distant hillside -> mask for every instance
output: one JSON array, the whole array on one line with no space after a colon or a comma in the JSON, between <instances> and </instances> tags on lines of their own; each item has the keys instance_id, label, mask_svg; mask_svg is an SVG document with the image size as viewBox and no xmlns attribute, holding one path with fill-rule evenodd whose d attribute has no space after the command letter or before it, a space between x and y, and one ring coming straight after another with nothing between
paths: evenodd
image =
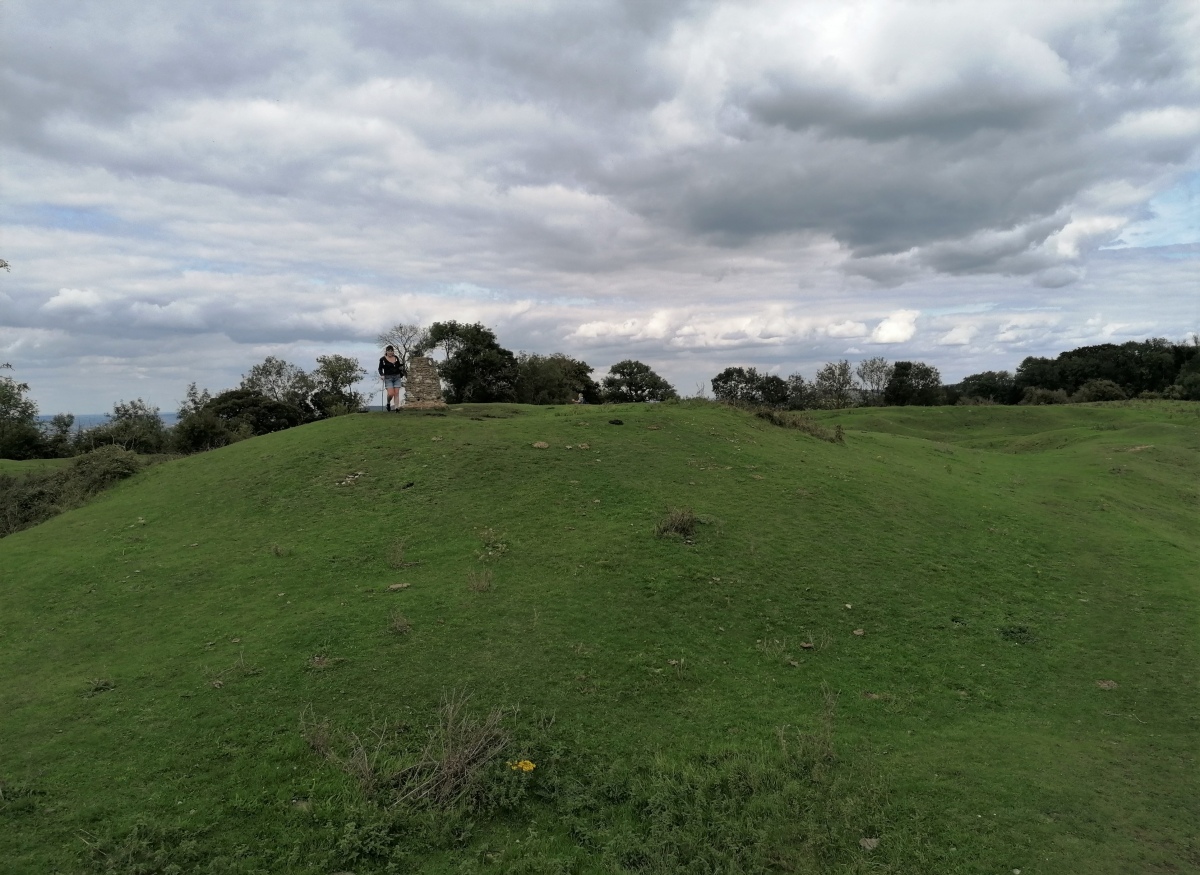
<instances>
[{"instance_id":1,"label":"distant hillside","mask_svg":"<svg viewBox=\"0 0 1200 875\"><path fill-rule=\"evenodd\" d=\"M1115 873L1200 870L1197 745L1200 590L1200 415L1188 403L859 410L813 414L819 424L845 428L843 446L715 404L687 403L593 407L462 406L444 414L366 414L327 420L152 467L82 507L0 542L0 855L5 873L666 872ZM656 533L674 509L677 532Z\"/></svg>"}]
</instances>

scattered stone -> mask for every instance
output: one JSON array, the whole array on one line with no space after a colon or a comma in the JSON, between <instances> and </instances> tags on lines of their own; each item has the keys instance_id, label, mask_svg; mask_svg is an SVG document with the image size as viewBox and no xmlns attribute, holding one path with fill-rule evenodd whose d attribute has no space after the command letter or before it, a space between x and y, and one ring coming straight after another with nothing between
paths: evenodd
<instances>
[{"instance_id":1,"label":"scattered stone","mask_svg":"<svg viewBox=\"0 0 1200 875\"><path fill-rule=\"evenodd\" d=\"M549 444L544 441L537 441L532 444L533 447L539 449L549 449Z\"/></svg>"},{"instance_id":2,"label":"scattered stone","mask_svg":"<svg viewBox=\"0 0 1200 875\"><path fill-rule=\"evenodd\" d=\"M815 645L810 642L802 642L800 645L801 649L808 650L815 650Z\"/></svg>"},{"instance_id":3,"label":"scattered stone","mask_svg":"<svg viewBox=\"0 0 1200 875\"><path fill-rule=\"evenodd\" d=\"M799 662L793 658L786 659L786 661L789 666L794 667L799 667Z\"/></svg>"},{"instance_id":4,"label":"scattered stone","mask_svg":"<svg viewBox=\"0 0 1200 875\"><path fill-rule=\"evenodd\" d=\"M853 631L853 635L861 637L865 635L865 630L860 628Z\"/></svg>"},{"instance_id":5,"label":"scattered stone","mask_svg":"<svg viewBox=\"0 0 1200 875\"><path fill-rule=\"evenodd\" d=\"M409 588L411 584L404 582L394 583L388 586L388 591L398 591L403 590Z\"/></svg>"},{"instance_id":6,"label":"scattered stone","mask_svg":"<svg viewBox=\"0 0 1200 875\"><path fill-rule=\"evenodd\" d=\"M578 445L579 449L583 450L587 450L590 449L590 445L587 443L582 443Z\"/></svg>"},{"instance_id":7,"label":"scattered stone","mask_svg":"<svg viewBox=\"0 0 1200 875\"><path fill-rule=\"evenodd\" d=\"M1098 680L1096 683L1099 688L1109 690L1118 688L1119 684L1112 680Z\"/></svg>"},{"instance_id":8,"label":"scattered stone","mask_svg":"<svg viewBox=\"0 0 1200 875\"><path fill-rule=\"evenodd\" d=\"M845 609L849 609L848 610L852 608L852 604L851 604L848 603L844 605Z\"/></svg>"},{"instance_id":9,"label":"scattered stone","mask_svg":"<svg viewBox=\"0 0 1200 875\"><path fill-rule=\"evenodd\" d=\"M859 840L859 845L865 850L869 851L873 850L879 845L879 838L868 838L864 837Z\"/></svg>"}]
</instances>

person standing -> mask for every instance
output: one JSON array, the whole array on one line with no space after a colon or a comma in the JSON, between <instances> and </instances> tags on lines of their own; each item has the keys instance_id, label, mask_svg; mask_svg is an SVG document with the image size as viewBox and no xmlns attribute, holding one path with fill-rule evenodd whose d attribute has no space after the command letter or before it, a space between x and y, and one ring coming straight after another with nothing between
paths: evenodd
<instances>
[{"instance_id":1,"label":"person standing","mask_svg":"<svg viewBox=\"0 0 1200 875\"><path fill-rule=\"evenodd\" d=\"M386 411L400 410L399 393L406 370L403 360L397 356L395 349L392 345L388 345L379 361L378 372L382 379L386 394Z\"/></svg>"}]
</instances>

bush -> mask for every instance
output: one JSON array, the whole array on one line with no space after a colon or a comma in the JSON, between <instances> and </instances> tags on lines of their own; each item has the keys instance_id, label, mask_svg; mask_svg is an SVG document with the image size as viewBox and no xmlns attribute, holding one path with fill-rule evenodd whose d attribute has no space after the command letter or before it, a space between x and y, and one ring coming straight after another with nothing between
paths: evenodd
<instances>
[{"instance_id":1,"label":"bush","mask_svg":"<svg viewBox=\"0 0 1200 875\"><path fill-rule=\"evenodd\" d=\"M688 507L682 508L673 508L657 523L655 532L658 537L663 537L669 535L679 535L685 540L690 540L694 536L696 527L698 521L692 509Z\"/></svg>"},{"instance_id":2,"label":"bush","mask_svg":"<svg viewBox=\"0 0 1200 875\"><path fill-rule=\"evenodd\" d=\"M33 526L67 510L80 506L95 494L140 470L144 463L135 453L111 444L76 458L68 468L46 472L37 472L18 477L8 475L0 476L0 537Z\"/></svg>"},{"instance_id":3,"label":"bush","mask_svg":"<svg viewBox=\"0 0 1200 875\"><path fill-rule=\"evenodd\" d=\"M832 431L804 415L796 412L785 412L768 409L756 412L756 416L780 427L796 429L824 441L837 444L844 444L844 431L841 425L837 425Z\"/></svg>"},{"instance_id":4,"label":"bush","mask_svg":"<svg viewBox=\"0 0 1200 875\"><path fill-rule=\"evenodd\" d=\"M1063 404L1068 403L1069 399L1066 392L1060 389L1053 390L1032 386L1026 388L1019 403L1023 405L1036 406L1040 405Z\"/></svg>"},{"instance_id":5,"label":"bush","mask_svg":"<svg viewBox=\"0 0 1200 875\"><path fill-rule=\"evenodd\" d=\"M1091 402L1125 400L1128 396L1124 389L1113 381L1106 379L1094 379L1086 382L1077 390L1071 398L1072 403L1086 403Z\"/></svg>"}]
</instances>

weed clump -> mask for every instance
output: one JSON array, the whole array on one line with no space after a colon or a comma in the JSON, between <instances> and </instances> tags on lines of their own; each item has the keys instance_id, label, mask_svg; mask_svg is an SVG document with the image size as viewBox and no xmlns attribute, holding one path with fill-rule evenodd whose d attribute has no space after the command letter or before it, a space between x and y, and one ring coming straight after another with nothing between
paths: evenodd
<instances>
[{"instance_id":1,"label":"weed clump","mask_svg":"<svg viewBox=\"0 0 1200 875\"><path fill-rule=\"evenodd\" d=\"M398 611L393 611L389 616L388 627L389 631L393 634L402 636L410 633L412 629L411 623L405 615Z\"/></svg>"},{"instance_id":2,"label":"weed clump","mask_svg":"<svg viewBox=\"0 0 1200 875\"><path fill-rule=\"evenodd\" d=\"M783 411L772 409L764 409L756 412L756 416L780 427L795 429L811 436L830 443L839 444L844 444L845 440L844 428L839 424L832 430L818 423L802 413L791 411Z\"/></svg>"},{"instance_id":3,"label":"weed clump","mask_svg":"<svg viewBox=\"0 0 1200 875\"><path fill-rule=\"evenodd\" d=\"M677 535L689 542L694 536L698 520L692 509L688 507L670 509L666 515L657 523L655 530L656 536L661 537Z\"/></svg>"},{"instance_id":4,"label":"weed clump","mask_svg":"<svg viewBox=\"0 0 1200 875\"><path fill-rule=\"evenodd\" d=\"M491 589L493 582L493 572L489 569L485 569L478 571L474 570L467 572L468 588L473 592L486 592Z\"/></svg>"}]
</instances>

